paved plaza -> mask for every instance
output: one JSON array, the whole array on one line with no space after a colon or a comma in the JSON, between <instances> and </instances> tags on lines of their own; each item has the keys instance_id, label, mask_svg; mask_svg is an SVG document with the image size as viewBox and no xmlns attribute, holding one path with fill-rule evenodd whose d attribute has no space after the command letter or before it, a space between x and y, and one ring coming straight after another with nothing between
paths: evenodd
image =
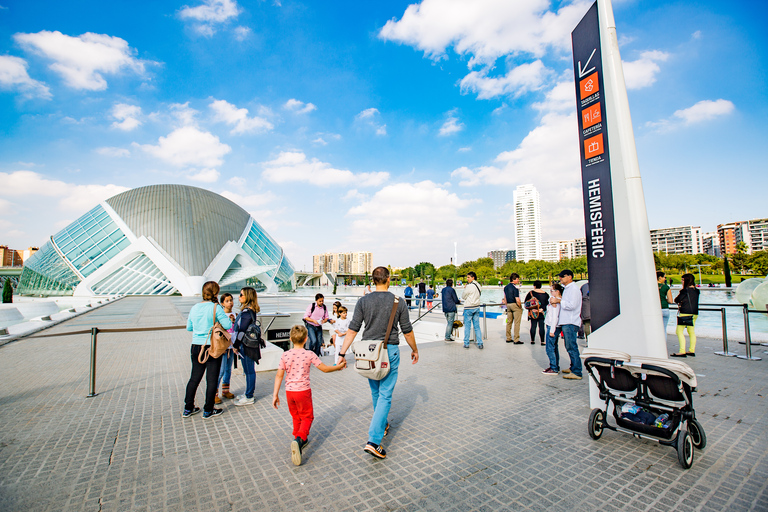
<instances>
[{"instance_id":1,"label":"paved plaza","mask_svg":"<svg viewBox=\"0 0 768 512\"><path fill-rule=\"evenodd\" d=\"M180 415L189 368L190 333L180 330L99 335L97 397L88 398L89 335L24 339L0 347L0 511L117 511L138 510L199 511L526 510L592 511L597 510L768 510L768 422L766 405L768 357L761 346L754 351L765 359L754 362L714 356L722 341L700 338L696 358L686 359L700 377L694 405L709 440L688 471L679 467L675 449L607 430L597 442L587 435L588 383L541 375L547 361L543 346L537 344L506 345L501 321L491 321L484 351L441 342L421 345L419 364L410 366L407 346L401 345L404 355L390 417L392 428L384 443L389 458L378 461L363 451L372 408L367 383L351 369L328 374L312 370L315 419L302 466L293 466L290 459L291 420L286 406L274 411L270 404L275 372L257 373L256 404L239 408L225 400L223 416L204 421L201 414L184 420ZM108 328L184 325L190 299L129 297L49 329L45 334L97 327ZM232 376L235 393L244 390L244 376ZM204 383L198 392L198 405L202 406ZM669 349L676 350L677 341L669 336ZM743 344L731 348L743 352Z\"/></svg>"}]
</instances>

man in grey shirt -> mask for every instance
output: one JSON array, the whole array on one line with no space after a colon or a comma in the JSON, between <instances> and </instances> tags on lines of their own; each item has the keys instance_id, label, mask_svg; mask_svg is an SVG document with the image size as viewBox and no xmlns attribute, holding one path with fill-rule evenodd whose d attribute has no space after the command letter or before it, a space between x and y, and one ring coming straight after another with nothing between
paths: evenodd
<instances>
[{"instance_id":1,"label":"man in grey shirt","mask_svg":"<svg viewBox=\"0 0 768 512\"><path fill-rule=\"evenodd\" d=\"M397 379L400 359L398 324L412 352L411 357L413 365L418 362L419 356L405 301L399 300L394 321L387 343L388 354L390 363L390 372L381 380L369 380L374 410L368 434L369 438L364 450L381 459L386 458L386 453L381 443L389 427L388 416L391 406L392 396ZM379 266L372 271L372 278L376 288L374 292L364 296L356 304L352 319L340 351L340 357L344 357L364 323L365 329L362 335L362 340L380 340L384 338L395 299L395 295L388 291L390 280L388 268Z\"/></svg>"}]
</instances>

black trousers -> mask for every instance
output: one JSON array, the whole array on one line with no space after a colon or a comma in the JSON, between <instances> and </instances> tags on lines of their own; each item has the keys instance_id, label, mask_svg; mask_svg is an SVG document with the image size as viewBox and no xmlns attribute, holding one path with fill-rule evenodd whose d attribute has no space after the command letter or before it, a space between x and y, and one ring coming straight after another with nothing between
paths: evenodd
<instances>
[{"instance_id":1,"label":"black trousers","mask_svg":"<svg viewBox=\"0 0 768 512\"><path fill-rule=\"evenodd\" d=\"M545 336L545 317L543 314L539 314L538 318L534 319L533 318L529 318L531 326L530 329L531 342L535 341L535 338L537 327L538 326L540 340L543 344L546 341Z\"/></svg>"},{"instance_id":2,"label":"black trousers","mask_svg":"<svg viewBox=\"0 0 768 512\"><path fill-rule=\"evenodd\" d=\"M204 412L210 412L214 410L215 398L218 386L218 378L220 370L222 357L216 359L209 357L205 364L198 363L198 356L203 346L193 344L191 347L191 358L192 366L190 378L186 387L185 404L185 410L192 410L195 406L195 396L199 385L204 375L206 376L206 397L205 404L203 408Z\"/></svg>"}]
</instances>

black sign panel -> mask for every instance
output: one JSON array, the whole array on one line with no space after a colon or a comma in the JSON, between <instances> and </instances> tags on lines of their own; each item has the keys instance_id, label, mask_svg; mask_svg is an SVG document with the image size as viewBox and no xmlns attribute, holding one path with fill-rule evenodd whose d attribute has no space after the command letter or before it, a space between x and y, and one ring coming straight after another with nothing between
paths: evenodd
<instances>
[{"instance_id":1,"label":"black sign panel","mask_svg":"<svg viewBox=\"0 0 768 512\"><path fill-rule=\"evenodd\" d=\"M609 153L609 143L605 115L606 111L597 2L595 2L572 33L572 39L579 131L589 279L589 290L591 310L591 327L593 332L620 314L613 200Z\"/></svg>"},{"instance_id":2,"label":"black sign panel","mask_svg":"<svg viewBox=\"0 0 768 512\"><path fill-rule=\"evenodd\" d=\"M284 341L290 339L290 328L286 329L271 329L267 330L267 341L273 342L276 341Z\"/></svg>"}]
</instances>

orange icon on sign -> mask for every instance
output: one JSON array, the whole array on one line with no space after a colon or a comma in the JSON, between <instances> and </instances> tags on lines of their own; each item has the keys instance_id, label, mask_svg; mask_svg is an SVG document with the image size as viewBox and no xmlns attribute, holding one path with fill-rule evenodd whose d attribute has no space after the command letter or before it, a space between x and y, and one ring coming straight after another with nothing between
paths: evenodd
<instances>
[{"instance_id":1,"label":"orange icon on sign","mask_svg":"<svg viewBox=\"0 0 768 512\"><path fill-rule=\"evenodd\" d=\"M580 93L581 99L586 98L599 91L599 85L598 81L597 72L590 75L584 79L580 81Z\"/></svg>"},{"instance_id":2,"label":"orange icon on sign","mask_svg":"<svg viewBox=\"0 0 768 512\"><path fill-rule=\"evenodd\" d=\"M603 134L599 134L584 141L585 159L589 159L593 157L598 155L603 154L604 150L603 141Z\"/></svg>"},{"instance_id":3,"label":"orange icon on sign","mask_svg":"<svg viewBox=\"0 0 768 512\"><path fill-rule=\"evenodd\" d=\"M600 103L596 103L593 106L586 109L581 112L583 124L583 128L585 129L594 125L597 123L602 121L601 111L600 107Z\"/></svg>"}]
</instances>

